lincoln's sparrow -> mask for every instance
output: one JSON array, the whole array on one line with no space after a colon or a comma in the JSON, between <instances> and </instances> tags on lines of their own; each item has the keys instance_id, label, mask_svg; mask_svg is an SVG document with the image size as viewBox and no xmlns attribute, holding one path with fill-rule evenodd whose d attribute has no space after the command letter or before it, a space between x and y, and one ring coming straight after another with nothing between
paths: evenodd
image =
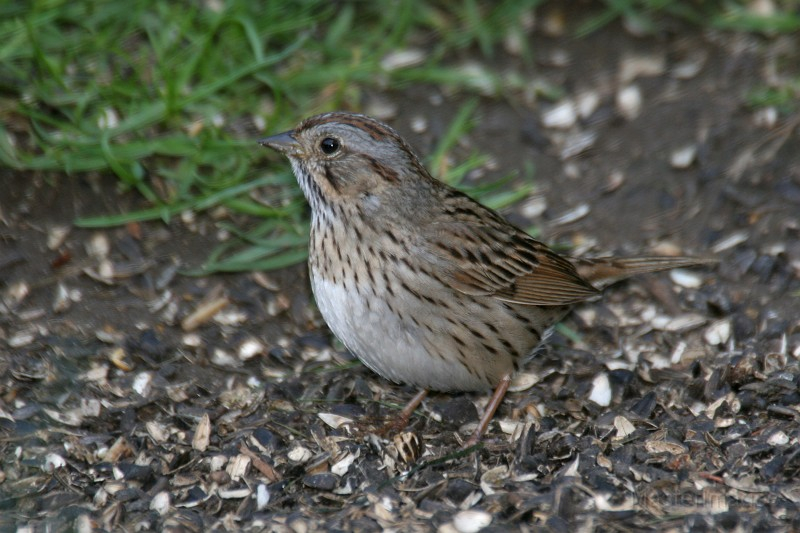
<instances>
[{"instance_id":1,"label":"lincoln's sparrow","mask_svg":"<svg viewBox=\"0 0 800 533\"><path fill-rule=\"evenodd\" d=\"M566 314L571 305L597 295L604 286L631 275L696 264L704 261L677 257L570 259L558 254L482 205L430 176L410 147L392 128L366 116L339 112L309 117L294 130L267 138L259 142L288 156L297 179L312 210L309 263L312 286L319 309L330 328L361 361L383 377L424 389L402 414L407 418L424 397L425 390L464 391L495 389L495 393L469 445L480 439L503 397L513 374L546 336L549 328Z\"/></svg>"}]
</instances>

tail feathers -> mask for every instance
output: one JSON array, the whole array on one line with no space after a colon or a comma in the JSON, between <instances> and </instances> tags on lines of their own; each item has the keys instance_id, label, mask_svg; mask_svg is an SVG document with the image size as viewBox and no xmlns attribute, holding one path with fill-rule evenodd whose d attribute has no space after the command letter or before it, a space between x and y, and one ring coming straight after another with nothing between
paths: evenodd
<instances>
[{"instance_id":1,"label":"tail feathers","mask_svg":"<svg viewBox=\"0 0 800 533\"><path fill-rule=\"evenodd\" d=\"M718 260L689 257L672 257L645 256L641 257L621 258L608 257L596 258L570 258L580 276L587 280L595 287L599 289L635 275L656 272L678 268L712 264L716 264Z\"/></svg>"}]
</instances>

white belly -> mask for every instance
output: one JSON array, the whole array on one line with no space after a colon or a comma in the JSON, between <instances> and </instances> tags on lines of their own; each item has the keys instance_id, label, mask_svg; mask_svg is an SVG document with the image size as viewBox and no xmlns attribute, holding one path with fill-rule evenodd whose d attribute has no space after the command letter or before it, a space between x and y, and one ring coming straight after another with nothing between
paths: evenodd
<instances>
[{"instance_id":1,"label":"white belly","mask_svg":"<svg viewBox=\"0 0 800 533\"><path fill-rule=\"evenodd\" d=\"M454 360L432 355L425 347L424 333L430 336L431 332L424 332L409 319L405 321L389 310L384 301L373 297L370 307L363 296L353 289L345 290L343 286L321 278L311 271L312 286L320 312L334 334L367 366L380 375L395 382L408 384L427 389L444 391L455 390L482 390L488 387L486 383L467 371L462 364ZM426 320L421 316L416 316L419 321Z\"/></svg>"}]
</instances>

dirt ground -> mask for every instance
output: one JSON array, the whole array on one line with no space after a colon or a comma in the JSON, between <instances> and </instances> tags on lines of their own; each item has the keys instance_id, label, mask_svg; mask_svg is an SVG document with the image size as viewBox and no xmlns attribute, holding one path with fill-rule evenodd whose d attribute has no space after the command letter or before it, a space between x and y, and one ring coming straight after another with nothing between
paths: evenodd
<instances>
[{"instance_id":1,"label":"dirt ground","mask_svg":"<svg viewBox=\"0 0 800 533\"><path fill-rule=\"evenodd\" d=\"M506 55L487 67L520 73L534 84L561 88L572 107L539 101L531 107L520 94L481 99L478 124L453 154L457 159L476 147L494 158L483 180L534 164L535 194L504 214L524 227L537 225L543 238L588 254L677 253L719 258L718 266L640 278L611 288L601 301L579 306L541 354L530 362L499 411L480 450L464 455L459 445L487 398L480 395L431 395L401 435L380 435L381 427L415 391L386 382L358 364L327 331L312 302L304 265L278 272L188 277L179 272L200 264L222 236L209 214L188 215L170 221L94 231L71 227L76 217L123 212L143 205L136 195L119 192L109 176L36 176L0 170L0 530L265 530L533 530L792 530L800 527L800 123L798 115L748 107L749 92L799 75L798 37L765 38L684 30L639 38L614 25L580 41L534 33L535 66ZM425 86L371 96L398 109L389 120L423 154L429 153L462 101L441 88Z\"/></svg>"}]
</instances>

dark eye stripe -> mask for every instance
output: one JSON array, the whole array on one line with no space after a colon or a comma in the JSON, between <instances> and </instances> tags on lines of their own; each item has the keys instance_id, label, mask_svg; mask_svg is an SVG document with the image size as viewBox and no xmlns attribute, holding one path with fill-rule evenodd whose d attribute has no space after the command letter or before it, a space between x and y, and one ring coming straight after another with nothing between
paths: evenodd
<instances>
[{"instance_id":1,"label":"dark eye stripe","mask_svg":"<svg viewBox=\"0 0 800 533\"><path fill-rule=\"evenodd\" d=\"M326 179L331 186L336 192L340 192L340 185L338 179L332 171L330 165L324 165L324 175Z\"/></svg>"},{"instance_id":2,"label":"dark eye stripe","mask_svg":"<svg viewBox=\"0 0 800 533\"><path fill-rule=\"evenodd\" d=\"M388 166L381 163L375 158L369 156L365 156L371 168L387 182L398 182L399 180L398 173L392 169Z\"/></svg>"}]
</instances>

